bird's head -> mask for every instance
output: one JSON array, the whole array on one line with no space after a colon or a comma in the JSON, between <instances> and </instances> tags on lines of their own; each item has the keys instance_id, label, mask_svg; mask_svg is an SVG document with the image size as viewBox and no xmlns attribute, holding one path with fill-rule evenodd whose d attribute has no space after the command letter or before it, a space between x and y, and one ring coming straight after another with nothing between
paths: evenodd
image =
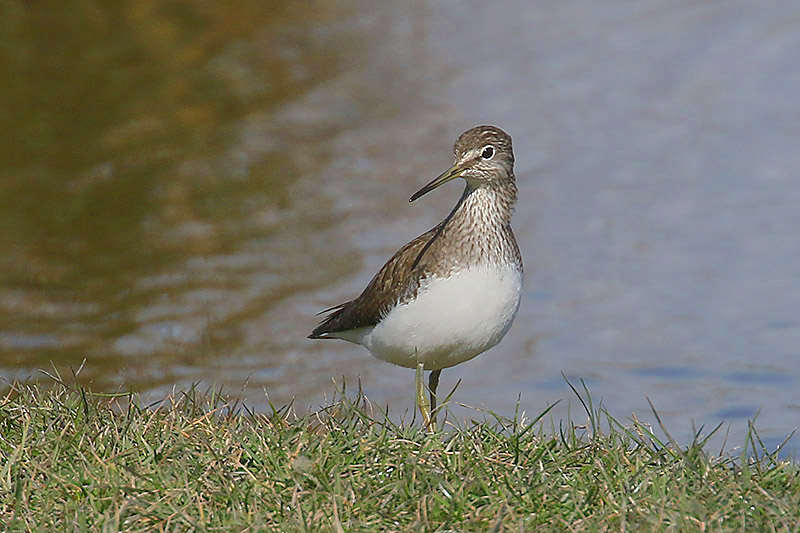
<instances>
[{"instance_id":1,"label":"bird's head","mask_svg":"<svg viewBox=\"0 0 800 533\"><path fill-rule=\"evenodd\" d=\"M454 153L455 161L453 166L426 185L414 194L409 201L413 201L443 184L456 178L464 178L473 188L492 184L501 180L514 179L513 168L514 158L510 136L500 129L494 126L485 125L475 127L461 134L454 146Z\"/></svg>"}]
</instances>

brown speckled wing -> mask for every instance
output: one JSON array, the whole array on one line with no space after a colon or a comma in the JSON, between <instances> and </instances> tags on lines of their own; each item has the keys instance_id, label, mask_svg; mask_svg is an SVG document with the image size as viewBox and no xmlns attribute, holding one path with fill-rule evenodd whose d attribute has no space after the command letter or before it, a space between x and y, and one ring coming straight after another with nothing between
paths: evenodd
<instances>
[{"instance_id":1,"label":"brown speckled wing","mask_svg":"<svg viewBox=\"0 0 800 533\"><path fill-rule=\"evenodd\" d=\"M347 331L375 325L383 319L388 311L399 302L413 296L418 288L420 279L425 275L424 261L418 264L420 255L425 249L430 240L435 236L440 224L409 242L394 254L382 267L359 296L353 300L331 308L330 312L308 337L313 339L328 338L328 334L343 331Z\"/></svg>"}]
</instances>

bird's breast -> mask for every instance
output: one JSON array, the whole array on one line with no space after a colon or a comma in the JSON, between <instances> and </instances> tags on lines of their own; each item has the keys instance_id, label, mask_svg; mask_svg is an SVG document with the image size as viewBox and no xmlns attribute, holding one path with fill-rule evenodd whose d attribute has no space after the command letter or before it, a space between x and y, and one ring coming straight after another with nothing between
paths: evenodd
<instances>
[{"instance_id":1,"label":"bird's breast","mask_svg":"<svg viewBox=\"0 0 800 533\"><path fill-rule=\"evenodd\" d=\"M510 328L519 307L522 285L522 272L512 264L482 263L444 277L430 277L421 283L415 297L392 308L380 322L359 341L375 356L397 365L415 368L418 360L424 362L427 369L445 368L473 358L498 343Z\"/></svg>"}]
</instances>

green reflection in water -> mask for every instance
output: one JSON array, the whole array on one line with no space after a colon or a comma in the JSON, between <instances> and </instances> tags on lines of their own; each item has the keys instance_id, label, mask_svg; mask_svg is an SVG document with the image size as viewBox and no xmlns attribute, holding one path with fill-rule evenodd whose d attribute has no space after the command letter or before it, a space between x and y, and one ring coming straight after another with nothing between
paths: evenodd
<instances>
[{"instance_id":1,"label":"green reflection in water","mask_svg":"<svg viewBox=\"0 0 800 533\"><path fill-rule=\"evenodd\" d=\"M123 3L102 7L73 1L54 5L19 2L8 4L3 17L3 45L0 78L0 97L5 104L0 144L2 167L2 220L9 246L29 245L27 254L38 272L49 271L56 280L65 274L55 266L77 275L109 273L126 266L146 248L147 233L142 231L142 219L164 207L156 196L175 178L176 163L198 156L213 156L227 125L262 99L270 98L269 84L250 81L264 90L247 92L248 99L233 98L223 70L208 66L225 42L252 34L257 14L246 6L240 10L199 8L188 2L161 9L145 2ZM31 267L23 262L4 271L24 277ZM179 196L173 188L170 200L180 202ZM214 216L213 209L194 216ZM286 77L273 69L272 78Z\"/></svg>"},{"instance_id":2,"label":"green reflection in water","mask_svg":"<svg viewBox=\"0 0 800 533\"><path fill-rule=\"evenodd\" d=\"M316 40L309 27L334 20L338 15L319 5L292 6L259 1L224 4L188 2L81 2L43 3L9 0L0 7L0 103L0 248L0 364L6 366L47 367L49 359L80 361L100 337L113 338L137 327L135 315L142 304L158 296L159 289L135 289L142 276L153 276L191 256L223 255L243 241L277 231L274 220L261 226L246 222L266 206L291 210L286 190L299 175L280 141L280 132L258 130L245 140L241 122L252 114L268 114L334 72L341 49ZM188 278L184 284L191 288L199 283Z\"/></svg>"}]
</instances>

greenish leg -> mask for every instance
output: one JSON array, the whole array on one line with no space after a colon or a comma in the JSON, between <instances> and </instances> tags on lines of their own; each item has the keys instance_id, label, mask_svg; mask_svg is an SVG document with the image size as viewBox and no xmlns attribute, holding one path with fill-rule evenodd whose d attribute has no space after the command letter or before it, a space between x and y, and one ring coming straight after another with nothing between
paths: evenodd
<instances>
[{"instance_id":1,"label":"greenish leg","mask_svg":"<svg viewBox=\"0 0 800 533\"><path fill-rule=\"evenodd\" d=\"M433 431L430 407L430 403L425 393L424 380L424 363L419 361L416 370L416 398L417 404L423 419L423 422L426 428Z\"/></svg>"}]
</instances>

